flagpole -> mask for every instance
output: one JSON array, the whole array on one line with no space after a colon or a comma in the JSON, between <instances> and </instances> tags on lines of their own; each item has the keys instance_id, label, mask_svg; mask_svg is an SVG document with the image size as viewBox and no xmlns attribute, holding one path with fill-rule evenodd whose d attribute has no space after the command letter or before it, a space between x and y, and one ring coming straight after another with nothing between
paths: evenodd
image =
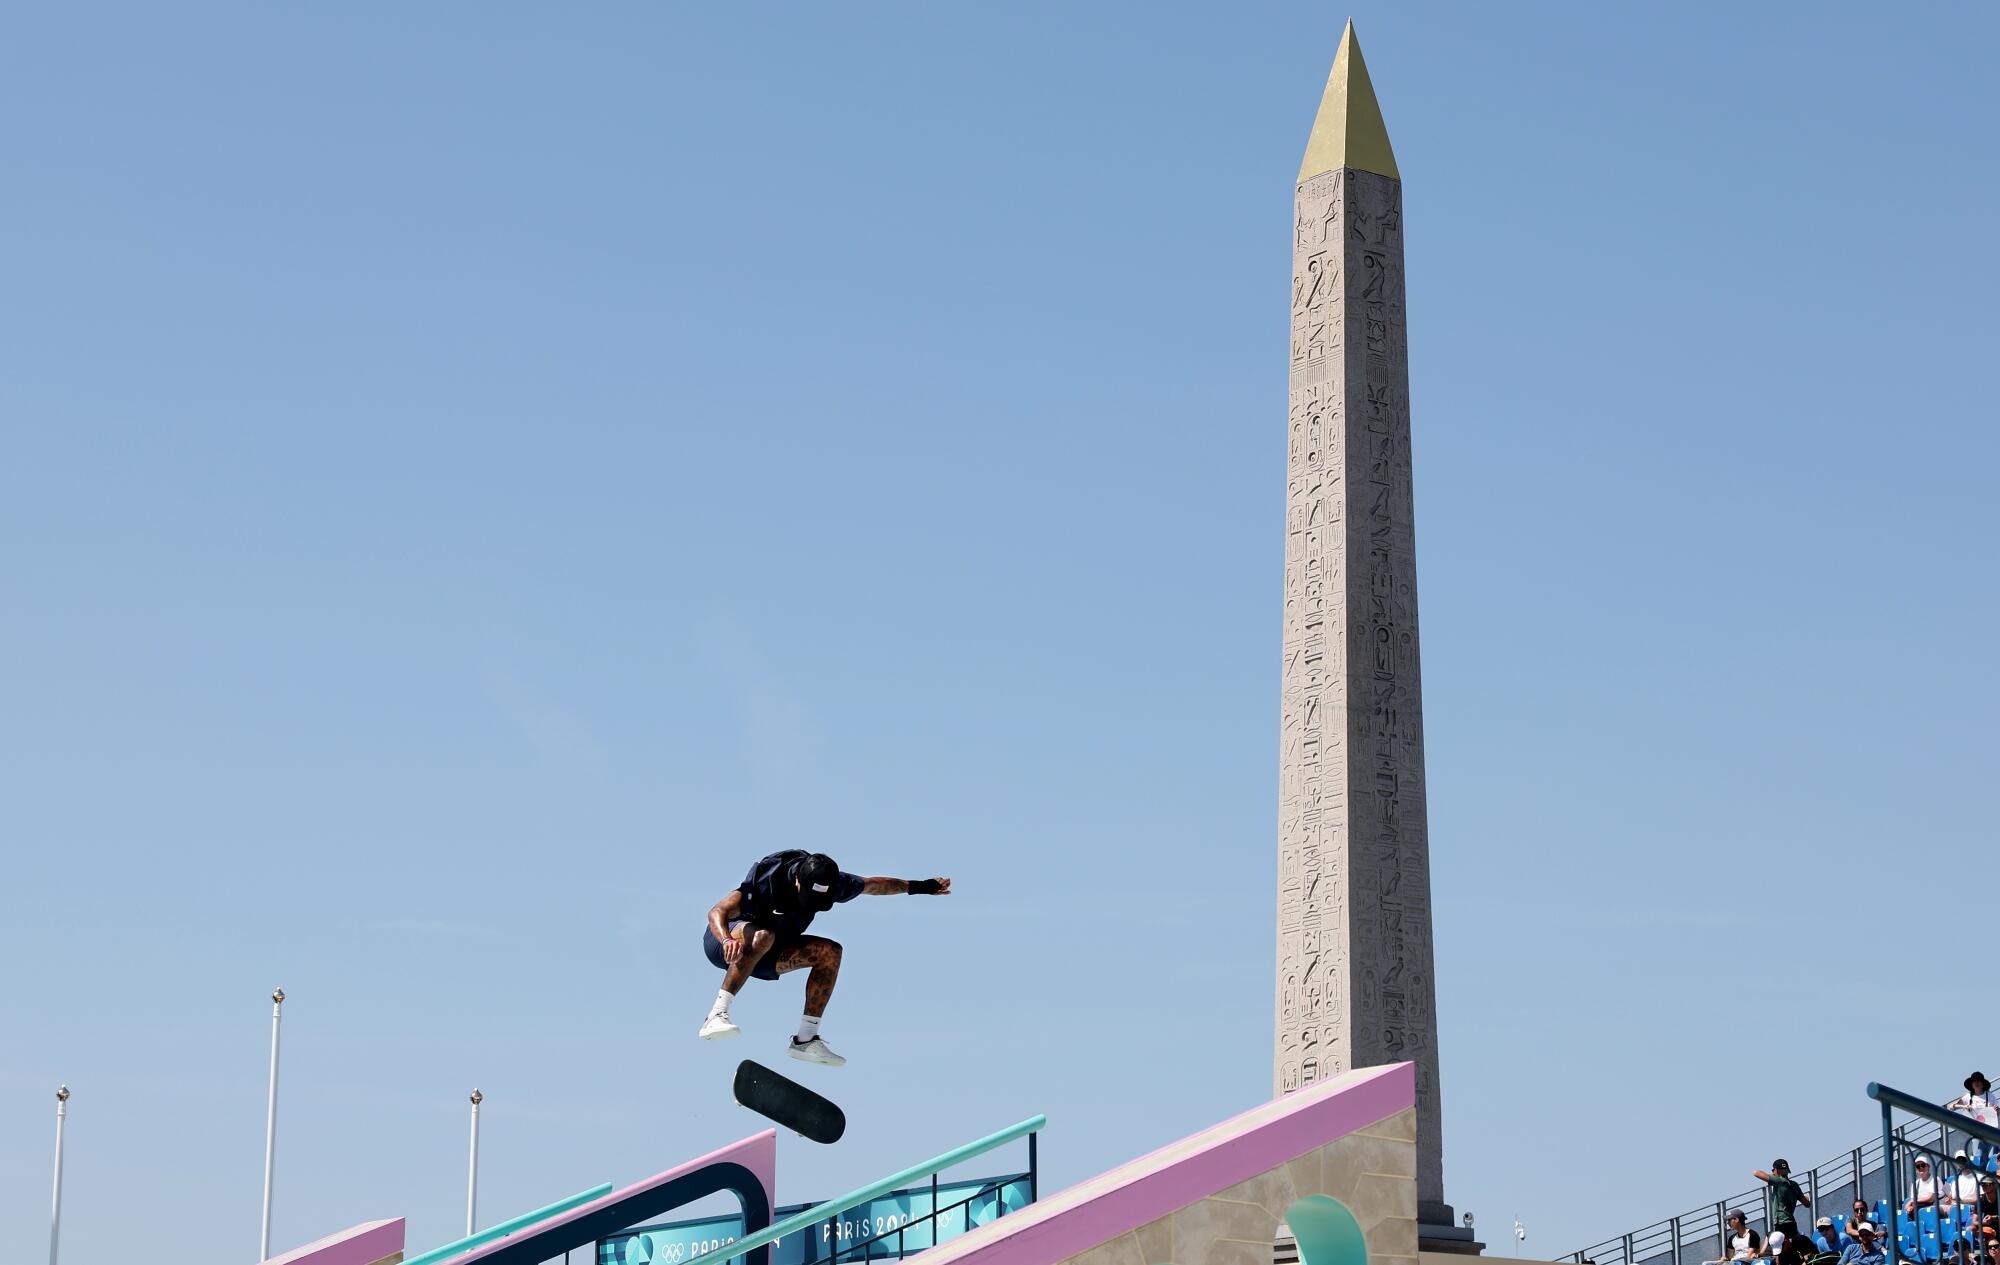
<instances>
[{"instance_id":1,"label":"flagpole","mask_svg":"<svg viewBox=\"0 0 2000 1265\"><path fill-rule=\"evenodd\" d=\"M58 1257L63 1174L64 1140L67 1102L71 1094L67 1085L62 1084L56 1094L58 1104L56 1116L57 1120L49 1259L50 1265L57 1265Z\"/></svg>"},{"instance_id":2,"label":"flagpole","mask_svg":"<svg viewBox=\"0 0 2000 1265\"><path fill-rule=\"evenodd\" d=\"M477 1087L470 1094L471 1112L467 1207L466 1216L466 1236L470 1237L476 1232L476 1202L478 1163L480 1106L484 1096Z\"/></svg>"},{"instance_id":3,"label":"flagpole","mask_svg":"<svg viewBox=\"0 0 2000 1265\"><path fill-rule=\"evenodd\" d=\"M275 1126L278 1092L281 1008L286 996L280 987L272 992L273 1005L271 1039L271 1051L267 1106L267 1126L259 1261L268 1260L270 1255L272 1193L275 1140Z\"/></svg>"}]
</instances>

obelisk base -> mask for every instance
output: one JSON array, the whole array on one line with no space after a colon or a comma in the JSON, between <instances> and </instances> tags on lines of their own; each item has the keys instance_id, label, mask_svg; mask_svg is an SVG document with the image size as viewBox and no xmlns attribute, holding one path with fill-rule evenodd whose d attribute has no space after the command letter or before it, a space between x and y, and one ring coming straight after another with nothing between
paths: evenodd
<instances>
[{"instance_id":1,"label":"obelisk base","mask_svg":"<svg viewBox=\"0 0 2000 1265\"><path fill-rule=\"evenodd\" d=\"M1475 1239L1471 1225L1459 1225L1453 1209L1449 1204L1420 1200L1418 1210L1419 1251L1425 1253L1477 1256L1483 1253L1485 1245Z\"/></svg>"}]
</instances>

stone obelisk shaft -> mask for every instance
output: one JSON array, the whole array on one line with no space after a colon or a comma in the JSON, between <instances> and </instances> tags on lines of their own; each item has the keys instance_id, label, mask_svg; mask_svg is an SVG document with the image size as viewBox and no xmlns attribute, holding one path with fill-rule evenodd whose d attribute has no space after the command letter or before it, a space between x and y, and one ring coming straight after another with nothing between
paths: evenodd
<instances>
[{"instance_id":1,"label":"stone obelisk shaft","mask_svg":"<svg viewBox=\"0 0 2000 1265\"><path fill-rule=\"evenodd\" d=\"M1444 1202L1415 561L1400 179L1351 28L1343 39L1297 189L1293 222L1292 322L1284 596L1280 789L1276 1093L1352 1068L1402 1061L1416 1063L1420 1219L1435 1226L1452 1215Z\"/></svg>"}]
</instances>

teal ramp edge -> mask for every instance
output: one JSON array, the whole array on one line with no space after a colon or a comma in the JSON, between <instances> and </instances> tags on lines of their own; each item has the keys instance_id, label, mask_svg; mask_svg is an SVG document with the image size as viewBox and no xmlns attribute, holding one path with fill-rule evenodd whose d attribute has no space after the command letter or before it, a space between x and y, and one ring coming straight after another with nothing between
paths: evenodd
<instances>
[{"instance_id":1,"label":"teal ramp edge","mask_svg":"<svg viewBox=\"0 0 2000 1265\"><path fill-rule=\"evenodd\" d=\"M759 1247L774 1243L786 1235L808 1228L916 1180L1041 1130L1046 1124L1046 1115L1038 1115L1008 1128L882 1179L848 1194L793 1215L729 1245L726 1253L719 1251L705 1254L702 1260L724 1265ZM404 1265L424 1265L421 1258Z\"/></svg>"},{"instance_id":2,"label":"teal ramp edge","mask_svg":"<svg viewBox=\"0 0 2000 1265\"><path fill-rule=\"evenodd\" d=\"M405 1260L403 1265L431 1265L507 1236L519 1230L604 1196L612 1191L614 1184L606 1182L531 1212L522 1214L461 1239Z\"/></svg>"},{"instance_id":3,"label":"teal ramp edge","mask_svg":"<svg viewBox=\"0 0 2000 1265\"><path fill-rule=\"evenodd\" d=\"M1350 1210L1335 1198L1317 1194L1304 1197L1291 1204L1284 1221L1291 1230L1304 1265L1367 1265L1368 1255L1364 1233Z\"/></svg>"}]
</instances>

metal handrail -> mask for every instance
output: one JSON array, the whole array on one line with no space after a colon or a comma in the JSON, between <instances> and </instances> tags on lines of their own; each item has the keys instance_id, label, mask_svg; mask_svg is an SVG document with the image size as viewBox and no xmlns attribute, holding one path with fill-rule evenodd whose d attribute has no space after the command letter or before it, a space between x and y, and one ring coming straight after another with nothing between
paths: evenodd
<instances>
[{"instance_id":1,"label":"metal handrail","mask_svg":"<svg viewBox=\"0 0 2000 1265\"><path fill-rule=\"evenodd\" d=\"M897 1257L904 1257L902 1239L907 1232L928 1222L935 1223L944 1213L967 1207L990 1193L998 1205L1003 1204L1005 1187L1028 1178L1028 1173L1018 1173L992 1179L956 1202L941 1207L936 1206L934 1195L932 1211L922 1217L913 1219L890 1230L884 1230L843 1247L835 1243L824 1265L838 1265L844 1255L851 1260L869 1258L868 1248L875 1243L894 1237L898 1240ZM932 1226L932 1246L937 1245L936 1228Z\"/></svg>"},{"instance_id":2,"label":"metal handrail","mask_svg":"<svg viewBox=\"0 0 2000 1265\"><path fill-rule=\"evenodd\" d=\"M1885 1112L1892 1107L1938 1124L1946 1128L1966 1133L1970 1137L2000 1146L2000 1128L1986 1125L1949 1109L1871 1081L1867 1088L1867 1096L1883 1104Z\"/></svg>"},{"instance_id":3,"label":"metal handrail","mask_svg":"<svg viewBox=\"0 0 2000 1265\"><path fill-rule=\"evenodd\" d=\"M1957 1128L1968 1136L1995 1145L2000 1145L2000 1130L1872 1081L1867 1088L1867 1096L1881 1104L1882 1126L1891 1217L1897 1215L1900 1205L1897 1183L1897 1165L1887 1161L1896 1137L1892 1111L1899 1108L1910 1114L1937 1124L1940 1129L1941 1140L1946 1140L1950 1129ZM1892 1227L1887 1246L1888 1265L1900 1265L1900 1236ZM1942 1154L1941 1149L1931 1154Z\"/></svg>"},{"instance_id":4,"label":"metal handrail","mask_svg":"<svg viewBox=\"0 0 2000 1265\"><path fill-rule=\"evenodd\" d=\"M911 1167L838 1198L783 1219L703 1258L718 1265L742 1257L753 1249L774 1243L783 1237L888 1193L915 1179L950 1167L1012 1141L1037 1133L1046 1125L1046 1116L1038 1115L972 1143L966 1144L922 1164Z\"/></svg>"},{"instance_id":5,"label":"metal handrail","mask_svg":"<svg viewBox=\"0 0 2000 1265\"><path fill-rule=\"evenodd\" d=\"M611 1192L614 1184L607 1182L535 1210L501 1222L486 1229L408 1259L403 1265L430 1265L512 1234L516 1231L597 1199Z\"/></svg>"}]
</instances>

